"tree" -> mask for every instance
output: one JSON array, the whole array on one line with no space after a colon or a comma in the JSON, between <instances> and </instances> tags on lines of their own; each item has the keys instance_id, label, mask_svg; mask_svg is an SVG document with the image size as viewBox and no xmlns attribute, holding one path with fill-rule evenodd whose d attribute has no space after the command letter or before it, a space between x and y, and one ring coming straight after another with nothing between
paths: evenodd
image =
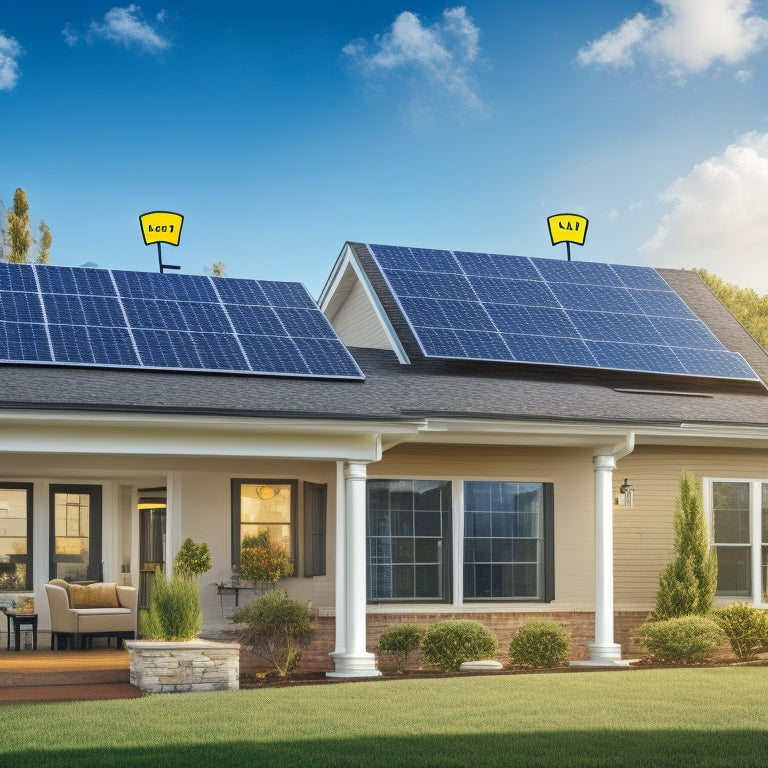
<instances>
[{"instance_id":1,"label":"tree","mask_svg":"<svg viewBox=\"0 0 768 768\"><path fill-rule=\"evenodd\" d=\"M697 269L696 271L709 288L727 308L764 348L768 348L768 296L761 296L750 288L744 288L726 282L721 278L703 269Z\"/></svg>"},{"instance_id":2,"label":"tree","mask_svg":"<svg viewBox=\"0 0 768 768\"><path fill-rule=\"evenodd\" d=\"M226 265L222 261L216 262L212 265L212 272L213 276L218 277L222 277L226 276Z\"/></svg>"},{"instance_id":3,"label":"tree","mask_svg":"<svg viewBox=\"0 0 768 768\"><path fill-rule=\"evenodd\" d=\"M652 617L656 620L664 620L689 615L707 615L711 610L717 582L717 565L716 556L710 545L704 514L700 479L690 473L685 473L680 480L680 496L675 501L674 528L675 534L674 547L676 557L661 571L655 609Z\"/></svg>"},{"instance_id":4,"label":"tree","mask_svg":"<svg viewBox=\"0 0 768 768\"><path fill-rule=\"evenodd\" d=\"M25 263L32 240L30 229L29 207L25 191L21 188L17 188L14 197L13 211L8 214L8 235L11 242L11 252L9 261L16 263Z\"/></svg>"},{"instance_id":5,"label":"tree","mask_svg":"<svg viewBox=\"0 0 768 768\"><path fill-rule=\"evenodd\" d=\"M52 242L52 235L50 229L42 218L39 225L40 237L40 249L37 261L38 264L46 264L50 263L50 249Z\"/></svg>"}]
</instances>

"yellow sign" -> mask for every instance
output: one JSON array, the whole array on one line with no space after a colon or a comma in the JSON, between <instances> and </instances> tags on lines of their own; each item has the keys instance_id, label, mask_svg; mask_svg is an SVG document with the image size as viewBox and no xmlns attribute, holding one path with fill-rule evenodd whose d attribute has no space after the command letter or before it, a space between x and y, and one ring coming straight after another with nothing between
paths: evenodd
<instances>
[{"instance_id":1,"label":"yellow sign","mask_svg":"<svg viewBox=\"0 0 768 768\"><path fill-rule=\"evenodd\" d=\"M145 246L154 243L166 243L178 247L184 218L181 214L163 211L155 211L143 214L139 217Z\"/></svg>"},{"instance_id":2,"label":"yellow sign","mask_svg":"<svg viewBox=\"0 0 768 768\"><path fill-rule=\"evenodd\" d=\"M575 214L557 214L547 218L551 240L553 246L562 242L575 243L579 245L583 245L585 240L588 225L588 221L585 217Z\"/></svg>"}]
</instances>

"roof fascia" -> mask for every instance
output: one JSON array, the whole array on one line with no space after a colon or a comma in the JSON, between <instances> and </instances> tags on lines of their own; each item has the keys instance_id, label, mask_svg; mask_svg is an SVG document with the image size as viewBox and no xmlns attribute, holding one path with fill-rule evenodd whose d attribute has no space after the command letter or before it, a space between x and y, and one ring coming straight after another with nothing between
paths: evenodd
<instances>
[{"instance_id":1,"label":"roof fascia","mask_svg":"<svg viewBox=\"0 0 768 768\"><path fill-rule=\"evenodd\" d=\"M346 243L335 263L332 271L320 295L318 302L321 311L325 314L334 296L338 290L346 274L348 268L352 269L372 307L392 348L401 364L410 364L410 361L385 311L353 249Z\"/></svg>"}]
</instances>

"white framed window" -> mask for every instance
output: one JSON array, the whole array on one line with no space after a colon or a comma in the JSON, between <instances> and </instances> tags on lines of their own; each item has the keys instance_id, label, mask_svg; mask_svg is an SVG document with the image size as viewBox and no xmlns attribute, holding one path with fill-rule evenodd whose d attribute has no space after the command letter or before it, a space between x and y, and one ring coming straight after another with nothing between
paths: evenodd
<instances>
[{"instance_id":1,"label":"white framed window","mask_svg":"<svg viewBox=\"0 0 768 768\"><path fill-rule=\"evenodd\" d=\"M717 595L723 597L740 598L756 604L768 603L768 480L707 478L704 484L705 502L709 515L710 539L717 555L718 567Z\"/></svg>"}]
</instances>

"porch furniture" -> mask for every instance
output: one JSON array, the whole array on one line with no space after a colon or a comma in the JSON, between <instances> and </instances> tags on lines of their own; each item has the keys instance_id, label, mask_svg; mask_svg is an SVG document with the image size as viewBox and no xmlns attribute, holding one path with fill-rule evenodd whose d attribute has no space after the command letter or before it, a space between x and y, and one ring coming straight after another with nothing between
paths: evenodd
<instances>
[{"instance_id":1,"label":"porch furniture","mask_svg":"<svg viewBox=\"0 0 768 768\"><path fill-rule=\"evenodd\" d=\"M119 646L123 639L136 637L137 605L137 590L133 587L117 585L113 583L103 582L79 587L72 585L66 587L50 583L45 585L51 617L51 648L56 650L62 640L68 645L85 647L95 637L116 637Z\"/></svg>"},{"instance_id":2,"label":"porch furniture","mask_svg":"<svg viewBox=\"0 0 768 768\"><path fill-rule=\"evenodd\" d=\"M33 650L37 650L37 637L38 613L24 613L12 610L5 611L8 627L7 650L11 649L11 634L13 631L14 637L14 650L19 651L21 647L21 642L20 633L22 629L31 630L33 634Z\"/></svg>"}]
</instances>

